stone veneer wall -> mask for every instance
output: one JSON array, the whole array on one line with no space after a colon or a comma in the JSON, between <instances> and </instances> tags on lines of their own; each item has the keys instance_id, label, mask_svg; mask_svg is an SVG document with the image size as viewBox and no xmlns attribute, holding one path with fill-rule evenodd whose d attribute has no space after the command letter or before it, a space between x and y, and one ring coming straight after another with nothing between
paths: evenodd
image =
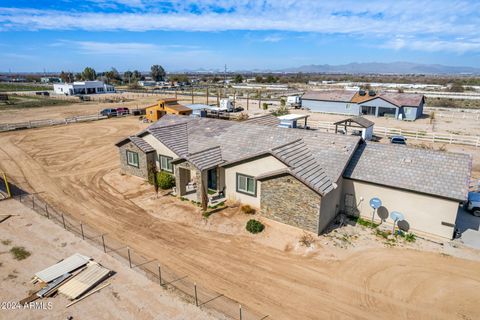
<instances>
[{"instance_id":1,"label":"stone veneer wall","mask_svg":"<svg viewBox=\"0 0 480 320\"><path fill-rule=\"evenodd\" d=\"M321 203L321 196L316 193L292 176L288 175L262 181L261 190L261 211L265 217L287 224L313 232L318 233L318 227Z\"/></svg>"},{"instance_id":2,"label":"stone veneer wall","mask_svg":"<svg viewBox=\"0 0 480 320\"><path fill-rule=\"evenodd\" d=\"M142 151L135 145L131 142L129 142L119 147L120 165L121 172L126 174L133 175L143 178L148 181L149 164L155 164L155 152L150 152L147 154ZM139 163L139 168L129 165L128 166L126 152L127 150L138 153Z\"/></svg>"}]
</instances>

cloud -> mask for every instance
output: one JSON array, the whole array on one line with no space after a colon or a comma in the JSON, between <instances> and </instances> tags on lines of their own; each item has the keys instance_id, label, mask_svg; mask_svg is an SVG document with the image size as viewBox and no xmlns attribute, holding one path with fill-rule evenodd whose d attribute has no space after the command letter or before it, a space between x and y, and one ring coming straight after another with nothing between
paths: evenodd
<instances>
[{"instance_id":1,"label":"cloud","mask_svg":"<svg viewBox=\"0 0 480 320\"><path fill-rule=\"evenodd\" d=\"M88 10L83 7L68 7L66 2L66 10L60 10L47 6L36 8L0 8L0 31L15 30L66 30L111 31L123 30L138 32L160 30L191 31L206 31L211 32L231 30L282 32L296 32L326 34L342 34L356 36L389 39L384 47L401 48L408 47L413 48L422 46L414 42L402 43L406 37L414 36L418 39L455 38L463 37L463 40L457 40L463 50L476 50L476 44L471 40L479 37L480 1L454 0L449 1L433 0L416 0L392 1L374 0L362 3L352 0L322 1L296 0L205 0L201 1L183 0L112 0L87 0ZM264 38L264 42L277 42L282 40L280 35L273 34ZM432 47L442 51L449 44L432 41Z\"/></svg>"},{"instance_id":2,"label":"cloud","mask_svg":"<svg viewBox=\"0 0 480 320\"><path fill-rule=\"evenodd\" d=\"M265 37L261 40L264 42L269 42L273 43L278 42L284 39L283 38L283 37L279 35L269 35Z\"/></svg>"},{"instance_id":3,"label":"cloud","mask_svg":"<svg viewBox=\"0 0 480 320\"><path fill-rule=\"evenodd\" d=\"M451 40L427 39L421 39L398 37L380 46L383 48L399 50L402 49L406 49L418 51L433 52L448 52L460 54L467 52L480 52L480 39L471 39L459 38Z\"/></svg>"}]
</instances>

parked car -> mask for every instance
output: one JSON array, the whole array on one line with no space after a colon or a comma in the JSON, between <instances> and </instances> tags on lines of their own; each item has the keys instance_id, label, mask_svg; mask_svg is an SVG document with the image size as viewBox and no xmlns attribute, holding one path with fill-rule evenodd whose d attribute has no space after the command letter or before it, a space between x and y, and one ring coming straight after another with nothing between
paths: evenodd
<instances>
[{"instance_id":1,"label":"parked car","mask_svg":"<svg viewBox=\"0 0 480 320\"><path fill-rule=\"evenodd\" d=\"M390 138L390 142L393 144L397 144L406 145L406 142L407 138L403 136L393 136Z\"/></svg>"},{"instance_id":2,"label":"parked car","mask_svg":"<svg viewBox=\"0 0 480 320\"><path fill-rule=\"evenodd\" d=\"M100 113L102 116L113 117L117 116L117 109L107 108L108 109L103 109Z\"/></svg>"},{"instance_id":3,"label":"parked car","mask_svg":"<svg viewBox=\"0 0 480 320\"><path fill-rule=\"evenodd\" d=\"M121 116L122 115L128 115L129 113L129 109L124 107L121 107L116 109L117 115Z\"/></svg>"},{"instance_id":4,"label":"parked car","mask_svg":"<svg viewBox=\"0 0 480 320\"><path fill-rule=\"evenodd\" d=\"M480 192L469 192L468 197L468 198L465 208L475 216L478 217L480 217Z\"/></svg>"}]
</instances>

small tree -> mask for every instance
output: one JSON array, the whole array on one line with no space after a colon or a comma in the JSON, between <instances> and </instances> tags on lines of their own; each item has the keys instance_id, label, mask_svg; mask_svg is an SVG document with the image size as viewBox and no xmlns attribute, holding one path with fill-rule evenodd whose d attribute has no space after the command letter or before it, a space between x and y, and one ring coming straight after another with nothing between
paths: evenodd
<instances>
[{"instance_id":1,"label":"small tree","mask_svg":"<svg viewBox=\"0 0 480 320\"><path fill-rule=\"evenodd\" d=\"M255 82L260 83L262 83L264 81L262 76L256 76L255 78Z\"/></svg>"},{"instance_id":2,"label":"small tree","mask_svg":"<svg viewBox=\"0 0 480 320\"><path fill-rule=\"evenodd\" d=\"M465 91L463 85L461 81L456 81L451 85L450 90L452 92L463 92Z\"/></svg>"},{"instance_id":3,"label":"small tree","mask_svg":"<svg viewBox=\"0 0 480 320\"><path fill-rule=\"evenodd\" d=\"M86 67L82 73L82 79L88 81L95 80L97 77L96 71L92 68L90 67Z\"/></svg>"},{"instance_id":4,"label":"small tree","mask_svg":"<svg viewBox=\"0 0 480 320\"><path fill-rule=\"evenodd\" d=\"M155 163L152 163L150 170L149 177L150 178L155 190L156 196L158 199L159 185L159 180L157 167Z\"/></svg>"},{"instance_id":5,"label":"small tree","mask_svg":"<svg viewBox=\"0 0 480 320\"><path fill-rule=\"evenodd\" d=\"M143 78L141 73L137 70L134 70L132 73L132 77L134 80L135 81L142 80L142 78Z\"/></svg>"},{"instance_id":6,"label":"small tree","mask_svg":"<svg viewBox=\"0 0 480 320\"><path fill-rule=\"evenodd\" d=\"M163 81L166 75L166 73L164 69L161 65L152 65L151 68L151 77L156 81Z\"/></svg>"},{"instance_id":7,"label":"small tree","mask_svg":"<svg viewBox=\"0 0 480 320\"><path fill-rule=\"evenodd\" d=\"M234 79L234 83L242 83L243 81L243 76L239 74L235 75Z\"/></svg>"},{"instance_id":8,"label":"small tree","mask_svg":"<svg viewBox=\"0 0 480 320\"><path fill-rule=\"evenodd\" d=\"M66 83L70 83L74 81L74 77L73 73L69 72L67 72L61 71L61 72L59 76L65 84Z\"/></svg>"}]
</instances>

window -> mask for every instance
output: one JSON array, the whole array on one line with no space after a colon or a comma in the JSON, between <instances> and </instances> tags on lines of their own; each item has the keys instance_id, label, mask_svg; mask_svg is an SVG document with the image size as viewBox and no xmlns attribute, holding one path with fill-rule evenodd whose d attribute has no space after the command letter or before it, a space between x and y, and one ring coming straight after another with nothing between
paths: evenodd
<instances>
[{"instance_id":1,"label":"window","mask_svg":"<svg viewBox=\"0 0 480 320\"><path fill-rule=\"evenodd\" d=\"M138 153L127 150L126 152L127 158L127 164L131 166L137 167L138 169L139 165L139 162Z\"/></svg>"},{"instance_id":2,"label":"window","mask_svg":"<svg viewBox=\"0 0 480 320\"><path fill-rule=\"evenodd\" d=\"M256 197L256 182L254 178L253 177L237 173L237 183L236 188L237 186L237 192L242 193Z\"/></svg>"},{"instance_id":3,"label":"window","mask_svg":"<svg viewBox=\"0 0 480 320\"><path fill-rule=\"evenodd\" d=\"M171 162L174 159L171 157L169 157L161 155L159 157L160 168L162 171L166 171L172 173L173 173L173 166Z\"/></svg>"}]
</instances>

